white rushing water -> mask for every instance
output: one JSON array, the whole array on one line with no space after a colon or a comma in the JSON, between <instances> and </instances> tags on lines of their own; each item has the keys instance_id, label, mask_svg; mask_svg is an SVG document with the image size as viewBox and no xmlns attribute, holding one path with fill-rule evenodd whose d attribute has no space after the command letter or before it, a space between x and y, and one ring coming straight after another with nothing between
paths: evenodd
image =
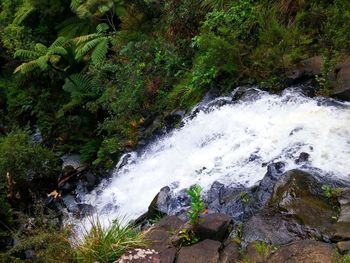
<instances>
[{"instance_id":1,"label":"white rushing water","mask_svg":"<svg viewBox=\"0 0 350 263\"><path fill-rule=\"evenodd\" d=\"M110 183L101 185L91 193L85 196L82 201L96 207L100 219L107 221L126 214L129 218L134 218L145 212L154 197L163 186L171 186L175 192L195 184L200 184L206 190L216 180L225 184L242 184L250 187L260 181L266 172L266 168L261 164L272 161L284 161L287 169L298 168L295 160L302 151L310 154L310 166L321 169L328 176L335 176L350 180L350 104L344 103L340 106L329 106L319 102L323 99L313 99L307 98L295 92L286 92L280 96L263 93L255 101L242 101L203 112L199 112L194 118L186 120L183 127L160 139L148 147L140 156L136 156L120 169L115 171Z\"/></svg>"}]
</instances>

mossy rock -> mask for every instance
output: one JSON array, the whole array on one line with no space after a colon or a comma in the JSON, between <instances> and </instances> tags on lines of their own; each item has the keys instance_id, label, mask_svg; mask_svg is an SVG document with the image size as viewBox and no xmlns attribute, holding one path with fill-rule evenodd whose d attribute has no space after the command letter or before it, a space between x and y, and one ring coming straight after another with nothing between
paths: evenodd
<instances>
[{"instance_id":1,"label":"mossy rock","mask_svg":"<svg viewBox=\"0 0 350 263\"><path fill-rule=\"evenodd\" d=\"M292 170L285 173L281 179L276 184L273 191L273 194L270 200L269 205L290 216L300 221L300 223L320 230L321 232L328 233L332 227L333 219L335 212L334 208L330 201L323 196L322 185L315 177L308 173L298 170Z\"/></svg>"}]
</instances>

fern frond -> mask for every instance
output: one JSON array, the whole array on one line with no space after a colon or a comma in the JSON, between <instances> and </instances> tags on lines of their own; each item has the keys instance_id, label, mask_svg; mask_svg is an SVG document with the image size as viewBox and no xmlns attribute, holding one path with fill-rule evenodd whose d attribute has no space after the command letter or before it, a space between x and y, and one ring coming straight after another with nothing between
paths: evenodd
<instances>
[{"instance_id":1,"label":"fern frond","mask_svg":"<svg viewBox=\"0 0 350 263\"><path fill-rule=\"evenodd\" d=\"M40 68L36 60L34 60L26 63L24 63L19 66L14 70L14 74L19 73L17 72L24 74L28 74L26 73L32 72Z\"/></svg>"},{"instance_id":2,"label":"fern frond","mask_svg":"<svg viewBox=\"0 0 350 263\"><path fill-rule=\"evenodd\" d=\"M34 50L38 52L40 55L41 53L41 55L46 53L48 48L44 45L40 43L38 43L34 46Z\"/></svg>"},{"instance_id":3,"label":"fern frond","mask_svg":"<svg viewBox=\"0 0 350 263\"><path fill-rule=\"evenodd\" d=\"M62 37L58 37L50 46L49 49L59 47L63 45L66 40L65 38L61 36Z\"/></svg>"},{"instance_id":4,"label":"fern frond","mask_svg":"<svg viewBox=\"0 0 350 263\"><path fill-rule=\"evenodd\" d=\"M76 58L78 59L84 56L90 51L94 48L100 43L102 39L100 38L96 38L92 40L77 48Z\"/></svg>"},{"instance_id":5,"label":"fern frond","mask_svg":"<svg viewBox=\"0 0 350 263\"><path fill-rule=\"evenodd\" d=\"M81 0L71 0L71 5L70 6L73 11L75 11L81 4Z\"/></svg>"},{"instance_id":6,"label":"fern frond","mask_svg":"<svg viewBox=\"0 0 350 263\"><path fill-rule=\"evenodd\" d=\"M66 53L68 53L66 49L62 47L58 47L52 48L50 46L49 52L48 50L47 55L59 55L63 56L68 54Z\"/></svg>"},{"instance_id":7,"label":"fern frond","mask_svg":"<svg viewBox=\"0 0 350 263\"><path fill-rule=\"evenodd\" d=\"M97 25L96 29L98 33L102 33L106 32L109 28L109 26L105 23L101 23Z\"/></svg>"},{"instance_id":8,"label":"fern frond","mask_svg":"<svg viewBox=\"0 0 350 263\"><path fill-rule=\"evenodd\" d=\"M97 38L95 37L99 37L100 35L96 33L91 34L77 37L72 40L78 44L80 44L91 40Z\"/></svg>"},{"instance_id":9,"label":"fern frond","mask_svg":"<svg viewBox=\"0 0 350 263\"><path fill-rule=\"evenodd\" d=\"M48 65L49 56L45 55L46 56L42 56L40 57L36 60L38 65L39 66L42 71L43 69L43 71L48 69L49 66Z\"/></svg>"},{"instance_id":10,"label":"fern frond","mask_svg":"<svg viewBox=\"0 0 350 263\"><path fill-rule=\"evenodd\" d=\"M30 14L36 10L35 7L28 3L27 3L25 4L24 4L19 8L15 14L15 19L14 17L13 23L18 25L22 23Z\"/></svg>"},{"instance_id":11,"label":"fern frond","mask_svg":"<svg viewBox=\"0 0 350 263\"><path fill-rule=\"evenodd\" d=\"M72 74L69 78L66 78L65 83L63 87L63 90L69 93L71 93L72 97L79 97L84 95L84 94L89 92L91 83L91 79L86 75L80 74L82 73Z\"/></svg>"},{"instance_id":12,"label":"fern frond","mask_svg":"<svg viewBox=\"0 0 350 263\"><path fill-rule=\"evenodd\" d=\"M91 21L87 19L81 19L77 17L73 17L68 19L67 19L57 27L59 37L60 36L62 36L66 38L66 39L70 39L79 36L87 35L93 32L95 29L94 23L91 23Z\"/></svg>"},{"instance_id":13,"label":"fern frond","mask_svg":"<svg viewBox=\"0 0 350 263\"><path fill-rule=\"evenodd\" d=\"M33 59L41 55L38 52L29 50L20 49L18 50L14 53L14 58L31 59Z\"/></svg>"},{"instance_id":14,"label":"fern frond","mask_svg":"<svg viewBox=\"0 0 350 263\"><path fill-rule=\"evenodd\" d=\"M91 59L93 64L98 64L104 61L105 60L108 49L108 42L107 38L103 38L98 44L95 48L91 55Z\"/></svg>"}]
</instances>

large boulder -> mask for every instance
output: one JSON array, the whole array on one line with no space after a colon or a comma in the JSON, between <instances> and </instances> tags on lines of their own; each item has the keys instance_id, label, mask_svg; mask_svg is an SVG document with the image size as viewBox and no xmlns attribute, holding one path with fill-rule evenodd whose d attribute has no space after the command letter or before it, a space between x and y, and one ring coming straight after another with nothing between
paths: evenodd
<instances>
[{"instance_id":1,"label":"large boulder","mask_svg":"<svg viewBox=\"0 0 350 263\"><path fill-rule=\"evenodd\" d=\"M289 243L296 240L307 239L312 237L316 235L315 230L314 230L302 225L296 220L275 211L264 210L257 214L253 216L244 224L242 237L243 245L247 245L249 243L257 240L276 245L281 245Z\"/></svg>"},{"instance_id":2,"label":"large boulder","mask_svg":"<svg viewBox=\"0 0 350 263\"><path fill-rule=\"evenodd\" d=\"M211 239L215 240L220 241L222 242L228 235L231 229L232 223L232 219L226 215L224 214L207 214L201 218L201 220L196 231L201 240L207 239Z\"/></svg>"},{"instance_id":3,"label":"large boulder","mask_svg":"<svg viewBox=\"0 0 350 263\"><path fill-rule=\"evenodd\" d=\"M273 194L269 202L270 206L275 208L287 215L297 220L302 224L316 230L325 235L330 235L333 221L333 217L335 214L333 207L323 194L321 182L310 174L299 170L292 170L285 173L275 185L273 189Z\"/></svg>"},{"instance_id":4,"label":"large boulder","mask_svg":"<svg viewBox=\"0 0 350 263\"><path fill-rule=\"evenodd\" d=\"M150 241L150 248L154 249L159 255L159 257L162 263L173 263L175 259L177 251L177 247L176 249L171 242L171 238L172 234L180 229L183 223L178 217L174 216L167 216L163 218L156 224L145 233L145 238Z\"/></svg>"},{"instance_id":5,"label":"large boulder","mask_svg":"<svg viewBox=\"0 0 350 263\"><path fill-rule=\"evenodd\" d=\"M178 255L176 262L179 263L218 263L219 261L219 250L221 246L221 243L217 241L207 239L205 240L200 242L194 245L187 247L182 247L179 252Z\"/></svg>"},{"instance_id":6,"label":"large boulder","mask_svg":"<svg viewBox=\"0 0 350 263\"><path fill-rule=\"evenodd\" d=\"M301 241L295 242L282 247L265 262L274 263L301 263L299 262L308 263L334 263L334 258L335 252L331 244L324 243L311 240L305 240Z\"/></svg>"},{"instance_id":7,"label":"large boulder","mask_svg":"<svg viewBox=\"0 0 350 263\"><path fill-rule=\"evenodd\" d=\"M344 100L349 101L350 99L350 60L347 56L346 58L339 59L333 71L330 72L327 77L332 87L331 96ZM321 56L316 56L303 60L295 66L296 67L287 73L287 83L292 84L299 83L322 73L323 64L323 60Z\"/></svg>"}]
</instances>

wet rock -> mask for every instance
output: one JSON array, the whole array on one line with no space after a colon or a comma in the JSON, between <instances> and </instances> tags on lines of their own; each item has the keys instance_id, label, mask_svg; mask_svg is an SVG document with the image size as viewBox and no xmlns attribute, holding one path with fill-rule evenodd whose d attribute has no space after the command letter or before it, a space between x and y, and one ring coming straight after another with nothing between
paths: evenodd
<instances>
[{"instance_id":1,"label":"wet rock","mask_svg":"<svg viewBox=\"0 0 350 263\"><path fill-rule=\"evenodd\" d=\"M173 193L170 188L167 186L162 188L152 201L148 209L148 218L154 218L158 216L171 215L177 215L182 219L186 219L186 210L188 209L190 201L186 189L179 191L176 196Z\"/></svg>"},{"instance_id":2,"label":"wet rock","mask_svg":"<svg viewBox=\"0 0 350 263\"><path fill-rule=\"evenodd\" d=\"M232 225L232 219L226 215L225 214L221 214L215 213L217 214L212 214L204 215L201 220L201 221L196 230L198 235L202 240L207 239L211 239L219 241L223 241L228 235L231 229Z\"/></svg>"},{"instance_id":3,"label":"wet rock","mask_svg":"<svg viewBox=\"0 0 350 263\"><path fill-rule=\"evenodd\" d=\"M66 195L62 197L63 202L69 212L76 212L78 210L77 205L77 203L75 197L72 195Z\"/></svg>"},{"instance_id":4,"label":"wet rock","mask_svg":"<svg viewBox=\"0 0 350 263\"><path fill-rule=\"evenodd\" d=\"M298 241L287 245L280 248L276 253L272 254L268 261L270 263L301 263L299 262L308 263L332 263L334 258L334 252L333 247L329 244L315 241L311 240L306 240L302 241Z\"/></svg>"},{"instance_id":5,"label":"wet rock","mask_svg":"<svg viewBox=\"0 0 350 263\"><path fill-rule=\"evenodd\" d=\"M281 177L283 173L285 165L283 162L275 162L277 163L272 163L267 166L267 172L264 177L260 182L255 193L255 201L254 199L255 206L260 207L264 206L268 201L271 196L273 189L273 188L276 183Z\"/></svg>"},{"instance_id":6,"label":"wet rock","mask_svg":"<svg viewBox=\"0 0 350 263\"><path fill-rule=\"evenodd\" d=\"M271 199L269 205L277 208L286 215L293 217L303 224L312 228L321 234L326 235L330 235L332 226L334 213L333 208L325 198L322 191L322 186L318 180L310 174L299 170L292 170L285 173L275 185L273 190L273 194Z\"/></svg>"},{"instance_id":7,"label":"wet rock","mask_svg":"<svg viewBox=\"0 0 350 263\"><path fill-rule=\"evenodd\" d=\"M240 248L238 244L233 242L229 242L229 243L225 245L220 254L220 258L219 262L222 263L235 263L239 261L240 257Z\"/></svg>"},{"instance_id":8,"label":"wet rock","mask_svg":"<svg viewBox=\"0 0 350 263\"><path fill-rule=\"evenodd\" d=\"M95 210L95 209L92 205L88 204L81 203L77 205L77 209L76 211L77 215L75 216L81 217L92 216L94 214Z\"/></svg>"},{"instance_id":9,"label":"wet rock","mask_svg":"<svg viewBox=\"0 0 350 263\"><path fill-rule=\"evenodd\" d=\"M114 262L115 263L161 263L159 253L152 249L144 249L138 248L126 252L120 259Z\"/></svg>"},{"instance_id":10,"label":"wet rock","mask_svg":"<svg viewBox=\"0 0 350 263\"><path fill-rule=\"evenodd\" d=\"M221 245L221 243L217 241L207 239L205 240L200 242L194 245L187 247L182 247L179 252L178 255L176 262L179 263L218 263L219 261L219 249Z\"/></svg>"},{"instance_id":11,"label":"wet rock","mask_svg":"<svg viewBox=\"0 0 350 263\"><path fill-rule=\"evenodd\" d=\"M160 191L155 197L152 201L148 209L148 216L149 218L153 218L160 215L167 215L168 211L168 204L170 200L170 193L171 191L169 187L167 186L165 187L163 187Z\"/></svg>"},{"instance_id":12,"label":"wet rock","mask_svg":"<svg viewBox=\"0 0 350 263\"><path fill-rule=\"evenodd\" d=\"M316 236L315 230L309 228L305 226L298 224L300 223L296 220L288 217L276 212L268 211L263 211L258 214L251 217L244 225L242 239L244 245L257 240L262 241L275 245L281 245L289 243L293 241L303 239L307 239Z\"/></svg>"},{"instance_id":13,"label":"wet rock","mask_svg":"<svg viewBox=\"0 0 350 263\"><path fill-rule=\"evenodd\" d=\"M119 161L116 166L116 170L120 169L121 168L132 161L135 157L136 159L136 153L132 152L133 153L127 153L121 156L119 160Z\"/></svg>"},{"instance_id":14,"label":"wet rock","mask_svg":"<svg viewBox=\"0 0 350 263\"><path fill-rule=\"evenodd\" d=\"M164 118L165 125L168 131L175 127L175 125L179 123L184 117L185 115L185 111L175 111L168 115Z\"/></svg>"},{"instance_id":15,"label":"wet rock","mask_svg":"<svg viewBox=\"0 0 350 263\"><path fill-rule=\"evenodd\" d=\"M225 214L229 216L235 220L242 222L244 220L244 216L246 211L246 207L244 203L241 198L241 193L245 192L248 196L250 192L248 189L243 187L234 187L226 186L218 182L214 182L209 190L206 194L206 204L207 202L209 212L214 213L220 213Z\"/></svg>"},{"instance_id":16,"label":"wet rock","mask_svg":"<svg viewBox=\"0 0 350 263\"><path fill-rule=\"evenodd\" d=\"M341 254L349 253L350 251L350 241L343 241L339 242L336 244L337 248Z\"/></svg>"},{"instance_id":17,"label":"wet rock","mask_svg":"<svg viewBox=\"0 0 350 263\"><path fill-rule=\"evenodd\" d=\"M308 153L304 152L303 151L295 161L296 164L300 164L308 162L309 160L310 155Z\"/></svg>"}]
</instances>

